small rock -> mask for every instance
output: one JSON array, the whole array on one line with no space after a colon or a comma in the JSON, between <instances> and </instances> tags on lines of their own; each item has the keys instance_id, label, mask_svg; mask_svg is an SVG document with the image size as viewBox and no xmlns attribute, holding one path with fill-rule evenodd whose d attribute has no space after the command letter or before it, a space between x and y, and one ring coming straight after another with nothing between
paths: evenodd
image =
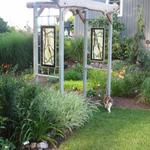
<instances>
[{"instance_id":1,"label":"small rock","mask_svg":"<svg viewBox=\"0 0 150 150\"><path fill-rule=\"evenodd\" d=\"M38 148L43 149L47 149L48 147L48 143L45 141L38 143L37 146Z\"/></svg>"},{"instance_id":2,"label":"small rock","mask_svg":"<svg viewBox=\"0 0 150 150\"><path fill-rule=\"evenodd\" d=\"M23 143L23 145L27 145L31 142L27 141L26 141Z\"/></svg>"},{"instance_id":3,"label":"small rock","mask_svg":"<svg viewBox=\"0 0 150 150\"><path fill-rule=\"evenodd\" d=\"M35 149L37 147L37 143L31 143L30 145L31 149Z\"/></svg>"}]
</instances>

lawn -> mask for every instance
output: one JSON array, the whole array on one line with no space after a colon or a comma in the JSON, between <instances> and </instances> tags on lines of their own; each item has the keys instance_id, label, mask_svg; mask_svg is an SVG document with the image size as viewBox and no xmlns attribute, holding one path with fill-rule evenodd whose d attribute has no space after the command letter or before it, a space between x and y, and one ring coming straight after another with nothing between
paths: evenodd
<instances>
[{"instance_id":1,"label":"lawn","mask_svg":"<svg viewBox=\"0 0 150 150\"><path fill-rule=\"evenodd\" d=\"M87 125L82 128L75 131L73 135L66 141L60 146L60 150L149 150L150 148L150 111L148 110L142 110L114 108L111 114L109 114L102 109L100 109L100 111L95 113L93 118L91 119Z\"/></svg>"}]
</instances>

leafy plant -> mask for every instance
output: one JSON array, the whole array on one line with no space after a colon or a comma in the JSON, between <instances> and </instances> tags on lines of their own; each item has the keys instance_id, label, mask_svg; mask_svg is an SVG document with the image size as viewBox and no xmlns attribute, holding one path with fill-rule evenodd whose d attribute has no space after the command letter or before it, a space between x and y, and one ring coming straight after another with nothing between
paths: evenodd
<instances>
[{"instance_id":1,"label":"leafy plant","mask_svg":"<svg viewBox=\"0 0 150 150\"><path fill-rule=\"evenodd\" d=\"M150 77L147 77L144 81L141 87L141 92L140 96L139 101L146 102L150 103Z\"/></svg>"},{"instance_id":2,"label":"leafy plant","mask_svg":"<svg viewBox=\"0 0 150 150\"><path fill-rule=\"evenodd\" d=\"M113 71L117 71L127 67L127 63L125 61L119 60L115 60L111 63L114 63L112 65Z\"/></svg>"},{"instance_id":3,"label":"leafy plant","mask_svg":"<svg viewBox=\"0 0 150 150\"><path fill-rule=\"evenodd\" d=\"M150 52L148 50L142 49L139 51L139 54L137 58L138 64L139 62L139 67L143 69L145 71L150 71Z\"/></svg>"},{"instance_id":4,"label":"leafy plant","mask_svg":"<svg viewBox=\"0 0 150 150\"><path fill-rule=\"evenodd\" d=\"M2 115L8 118L4 132L5 137L10 139L16 144L18 149L20 149L23 142L30 140L37 141L46 140L53 145L56 144L56 137L61 136L62 136L62 133L60 129L54 124L55 122L53 117L54 117L53 113L50 115L45 109L43 104L43 100L37 98L41 92L42 89L37 85L27 84L25 82L6 76L8 77L1 77L0 83L1 99L0 99L2 103L3 108L1 112L2 112Z\"/></svg>"},{"instance_id":5,"label":"leafy plant","mask_svg":"<svg viewBox=\"0 0 150 150\"><path fill-rule=\"evenodd\" d=\"M115 96L137 96L139 94L140 90L140 88L143 82L147 75L147 72L143 72L139 71L141 72L132 71L131 73L127 72L123 78L121 78L117 76L113 77L112 80L112 95Z\"/></svg>"},{"instance_id":6,"label":"leafy plant","mask_svg":"<svg viewBox=\"0 0 150 150\"><path fill-rule=\"evenodd\" d=\"M143 18L144 11L143 13L143 7L142 9L139 5L138 9L137 22L137 27L136 29L137 31L133 39L132 50L130 55L130 59L132 63L136 64L137 63L137 59L139 55L140 50L143 49L143 45L142 42L145 38L144 31L144 26L145 28L144 23L144 18L143 20L144 16Z\"/></svg>"},{"instance_id":7,"label":"leafy plant","mask_svg":"<svg viewBox=\"0 0 150 150\"><path fill-rule=\"evenodd\" d=\"M72 39L68 38L70 39L65 39L65 45L64 50L65 48L65 55L64 53L65 57L65 60L71 59L69 60L75 61L82 62L83 54L83 38L70 38Z\"/></svg>"},{"instance_id":8,"label":"leafy plant","mask_svg":"<svg viewBox=\"0 0 150 150\"><path fill-rule=\"evenodd\" d=\"M66 71L65 74L65 80L81 80L82 78L82 66L78 63L77 63L74 68L72 68Z\"/></svg>"},{"instance_id":9,"label":"leafy plant","mask_svg":"<svg viewBox=\"0 0 150 150\"><path fill-rule=\"evenodd\" d=\"M99 90L103 93L100 94L104 94L105 92L106 86L107 76L107 72L100 70L93 69L89 70L88 74L88 78L91 83L93 84L93 87L96 91L98 89Z\"/></svg>"},{"instance_id":10,"label":"leafy plant","mask_svg":"<svg viewBox=\"0 0 150 150\"><path fill-rule=\"evenodd\" d=\"M2 139L4 138L0 137L0 149L3 150L15 150L16 148L13 143L12 144L9 140L5 139Z\"/></svg>"}]
</instances>

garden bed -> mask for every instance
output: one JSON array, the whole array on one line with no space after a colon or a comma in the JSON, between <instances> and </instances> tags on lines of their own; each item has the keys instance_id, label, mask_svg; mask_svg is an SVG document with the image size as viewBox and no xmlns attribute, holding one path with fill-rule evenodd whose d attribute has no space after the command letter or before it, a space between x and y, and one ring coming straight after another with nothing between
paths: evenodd
<instances>
[{"instance_id":1,"label":"garden bed","mask_svg":"<svg viewBox=\"0 0 150 150\"><path fill-rule=\"evenodd\" d=\"M142 103L138 102L132 98L119 97L115 97L113 98L114 100L114 105L118 107L129 108L146 109L150 109L150 104Z\"/></svg>"}]
</instances>

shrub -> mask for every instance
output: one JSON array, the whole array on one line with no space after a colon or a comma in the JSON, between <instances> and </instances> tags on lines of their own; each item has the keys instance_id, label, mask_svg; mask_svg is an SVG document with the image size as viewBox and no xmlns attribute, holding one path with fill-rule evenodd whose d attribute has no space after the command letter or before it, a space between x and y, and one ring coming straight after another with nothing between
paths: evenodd
<instances>
[{"instance_id":1,"label":"shrub","mask_svg":"<svg viewBox=\"0 0 150 150\"><path fill-rule=\"evenodd\" d=\"M32 52L33 54L32 50L33 44L32 39L32 35L28 33L22 32L12 31L14 32L4 33L0 34L0 64L7 64L12 66L16 66L14 65L18 64L18 69L21 70L22 70L29 67L31 64L32 66L32 56L33 58Z\"/></svg>"},{"instance_id":2,"label":"shrub","mask_svg":"<svg viewBox=\"0 0 150 150\"><path fill-rule=\"evenodd\" d=\"M46 112L44 108L42 107L43 102L42 100L40 101L36 98L42 90L39 86L35 85L26 84L26 83L20 80L17 80L9 76L5 76L7 77L1 77L0 84L0 101L3 107L1 111L3 117L7 117L8 118L6 124L6 129L3 129L4 137L11 139L16 145L19 150L22 144L22 143L28 140L30 140L39 141L44 139L53 144L55 144L55 136L57 136L57 134L61 135L61 131L57 129L55 125L53 125L52 116ZM51 133L48 137L47 133L52 131L52 130L56 132L52 134ZM41 107L43 108L42 110Z\"/></svg>"},{"instance_id":3,"label":"shrub","mask_svg":"<svg viewBox=\"0 0 150 150\"><path fill-rule=\"evenodd\" d=\"M82 66L78 63L77 63L74 68L72 68L65 72L65 80L81 80L83 75L82 74Z\"/></svg>"},{"instance_id":4,"label":"shrub","mask_svg":"<svg viewBox=\"0 0 150 150\"><path fill-rule=\"evenodd\" d=\"M125 61L119 60L114 60L112 63L112 65L113 71L117 71L127 67L127 63Z\"/></svg>"},{"instance_id":5,"label":"shrub","mask_svg":"<svg viewBox=\"0 0 150 150\"><path fill-rule=\"evenodd\" d=\"M139 65L142 69L146 71L150 71L150 51L144 49L140 49L142 50L139 50L139 54L137 60L139 64Z\"/></svg>"},{"instance_id":6,"label":"shrub","mask_svg":"<svg viewBox=\"0 0 150 150\"><path fill-rule=\"evenodd\" d=\"M0 102L2 106L1 114L5 117L12 118L16 117L15 116L14 111L15 105L16 107L15 101L16 103L16 94L20 88L24 85L24 82L20 80L17 80L8 75L4 76L0 76Z\"/></svg>"},{"instance_id":7,"label":"shrub","mask_svg":"<svg viewBox=\"0 0 150 150\"><path fill-rule=\"evenodd\" d=\"M140 90L141 85L147 75L147 72L140 72L132 71L134 72L126 73L124 77L125 78L113 77L112 80L112 95L115 96L137 96Z\"/></svg>"},{"instance_id":8,"label":"shrub","mask_svg":"<svg viewBox=\"0 0 150 150\"><path fill-rule=\"evenodd\" d=\"M141 87L141 92L139 101L142 101L150 103L150 77L147 77L144 81Z\"/></svg>"},{"instance_id":9,"label":"shrub","mask_svg":"<svg viewBox=\"0 0 150 150\"><path fill-rule=\"evenodd\" d=\"M0 106L2 106L0 113L2 117L0 117L0 127L3 134L3 139L7 139L12 141L16 145L17 149L21 149L22 143L26 141L38 141L45 140L54 145L56 144L56 139L62 137L62 129L67 129L71 130L78 127L82 126L89 118L92 114L92 110L97 108L91 104L81 97L73 93L62 95L58 92L52 91L47 89L43 89L39 86L35 84L28 84L21 80L18 80L9 76L0 76ZM3 117L7 117L5 124L6 128L2 129L3 125Z\"/></svg>"},{"instance_id":10,"label":"shrub","mask_svg":"<svg viewBox=\"0 0 150 150\"><path fill-rule=\"evenodd\" d=\"M100 93L100 95L104 95L106 91L105 92L106 86L107 76L107 72L102 70L91 69L90 71L89 69L88 76L88 77L91 88L93 88L93 90L94 90L98 93Z\"/></svg>"},{"instance_id":11,"label":"shrub","mask_svg":"<svg viewBox=\"0 0 150 150\"><path fill-rule=\"evenodd\" d=\"M144 13L143 8L139 6L138 9L138 13L136 23L136 29L137 29L136 33L133 38L132 41L132 48L130 54L130 61L134 64L136 64L138 59L138 57L140 53L140 52L143 48L143 40L145 39L144 30L144 26L145 28L144 23L144 18L143 20Z\"/></svg>"},{"instance_id":12,"label":"shrub","mask_svg":"<svg viewBox=\"0 0 150 150\"><path fill-rule=\"evenodd\" d=\"M127 93L126 92L124 88L124 84L125 84L123 79L117 78L113 78L112 81L112 87L111 85L112 91L112 95L115 96L122 96L125 94L123 93Z\"/></svg>"}]
</instances>

